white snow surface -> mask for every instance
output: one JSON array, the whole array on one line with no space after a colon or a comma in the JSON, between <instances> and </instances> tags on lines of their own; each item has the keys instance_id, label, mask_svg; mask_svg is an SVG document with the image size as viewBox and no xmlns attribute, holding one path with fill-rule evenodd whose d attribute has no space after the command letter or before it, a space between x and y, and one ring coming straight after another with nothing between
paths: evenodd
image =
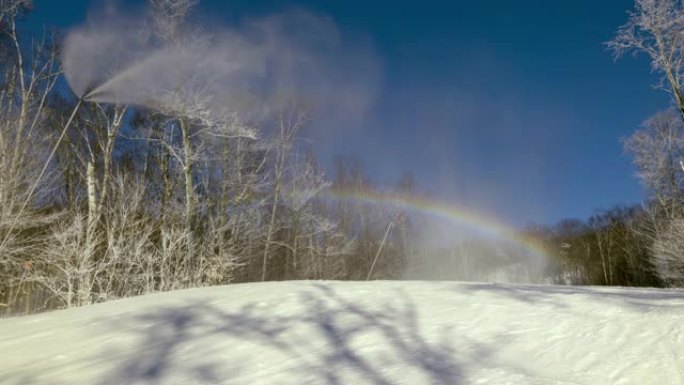
<instances>
[{"instance_id":1,"label":"white snow surface","mask_svg":"<svg viewBox=\"0 0 684 385\"><path fill-rule=\"evenodd\" d=\"M434 282L324 282L301 281L273 283L241 284L149 295L67 310L0 320L0 384L82 384L86 385L155 384L202 385L313 384L331 385L524 384L554 385L577 384L684 384L684 291L672 290L574 287Z\"/></svg>"}]
</instances>

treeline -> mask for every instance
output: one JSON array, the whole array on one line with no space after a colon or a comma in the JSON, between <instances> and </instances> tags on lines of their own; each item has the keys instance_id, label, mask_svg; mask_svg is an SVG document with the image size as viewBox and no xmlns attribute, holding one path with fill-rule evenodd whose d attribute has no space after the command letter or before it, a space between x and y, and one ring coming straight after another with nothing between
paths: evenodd
<instances>
[{"instance_id":1,"label":"treeline","mask_svg":"<svg viewBox=\"0 0 684 385\"><path fill-rule=\"evenodd\" d=\"M684 124L681 116L674 108L659 113L645 122L643 127L624 141L626 151L632 156L639 178L650 194L650 198L645 204L629 207L618 207L597 213L587 221L575 220L566 220L552 227L529 230L530 236L543 242L554 257L552 268L557 270L555 281L561 283L603 285L684 287L684 172Z\"/></svg>"},{"instance_id":2,"label":"treeline","mask_svg":"<svg viewBox=\"0 0 684 385\"><path fill-rule=\"evenodd\" d=\"M41 40L21 33L21 21L30 15L31 3L23 0L1 1L0 7L0 311L12 314L75 306L146 293L235 282L295 279L359 279L400 278L412 230L409 217L400 211L348 199L329 199L334 191L361 192L374 189L359 163L349 156L337 159L334 177L327 179L311 152L300 139L300 132L308 122L306 108L292 99L269 106L269 114L251 122L236 118L232 126L218 130L196 114L171 113L135 107L87 102L75 113L73 123L64 131L77 102L63 84L58 43L50 35ZM176 34L193 1L151 1L156 26L165 26L162 32ZM397 185L397 191L411 188L409 179Z\"/></svg>"},{"instance_id":3,"label":"treeline","mask_svg":"<svg viewBox=\"0 0 684 385\"><path fill-rule=\"evenodd\" d=\"M588 220L570 219L561 221L553 226L529 228L526 235L543 245L550 259L545 269L545 276L548 281L556 284L587 285L641 286L658 287L664 285L664 281L660 278L651 258L652 232L653 223L643 208L639 206L618 207L595 214Z\"/></svg>"},{"instance_id":4,"label":"treeline","mask_svg":"<svg viewBox=\"0 0 684 385\"><path fill-rule=\"evenodd\" d=\"M223 120L220 127L203 118L201 103L189 99L187 109L161 110L88 101L76 110L77 99L67 91L61 69L58 39L46 35L42 40L20 32L22 20L30 16L31 4L25 0L0 1L0 313L15 314L82 305L146 293L237 282L296 279L432 279L511 280L568 284L647 286L684 286L684 119L684 99L680 63L684 14L678 1L638 2L637 13L612 44L618 53L626 49L644 50L664 75L676 107L657 114L625 142L640 178L651 194L646 205L602 211L587 221L564 221L555 226L526 229L524 236L544 248L551 259L542 261L517 244L473 242L435 249L421 241L425 227L421 217L396 207L368 203L353 196L415 195L417 187L411 177L402 178L391 191L378 191L354 157L338 157L331 177L326 176L300 134L309 121L306 106L295 99L279 98L260 119ZM178 36L193 1L151 0L155 27L160 36ZM651 8L668 7L668 12Z\"/></svg>"},{"instance_id":5,"label":"treeline","mask_svg":"<svg viewBox=\"0 0 684 385\"><path fill-rule=\"evenodd\" d=\"M649 194L645 204L634 207L620 207L599 213L587 221L565 221L550 229L541 229L539 238L545 239L556 258L555 264L558 271L556 281L582 284L684 287L684 90L684 40L680 37L684 26L684 4L677 0L635 0L635 11L631 13L628 22L619 29L614 39L607 44L617 57L629 52L647 56L655 72L662 76L659 88L672 95L672 107L657 113L645 121L640 129L623 141L626 152L632 157L638 178Z\"/></svg>"}]
</instances>

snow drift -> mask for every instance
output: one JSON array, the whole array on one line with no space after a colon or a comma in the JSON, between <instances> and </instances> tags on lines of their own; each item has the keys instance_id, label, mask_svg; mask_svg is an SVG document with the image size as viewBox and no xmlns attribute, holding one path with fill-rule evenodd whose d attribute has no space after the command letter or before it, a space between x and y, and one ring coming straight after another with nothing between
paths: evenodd
<instances>
[{"instance_id":1,"label":"snow drift","mask_svg":"<svg viewBox=\"0 0 684 385\"><path fill-rule=\"evenodd\" d=\"M684 384L684 292L680 291L506 285L433 282L380 282L358 283L324 282L286 282L282 283L244 284L150 295L64 311L0 320L0 384L167 384L200 385L227 384L411 384Z\"/></svg>"}]
</instances>

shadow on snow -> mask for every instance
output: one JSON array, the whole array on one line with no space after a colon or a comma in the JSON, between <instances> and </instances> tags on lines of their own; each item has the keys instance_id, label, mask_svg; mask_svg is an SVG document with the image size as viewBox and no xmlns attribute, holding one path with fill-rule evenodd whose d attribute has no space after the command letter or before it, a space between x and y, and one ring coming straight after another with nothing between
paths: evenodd
<instances>
[{"instance_id":1,"label":"shadow on snow","mask_svg":"<svg viewBox=\"0 0 684 385\"><path fill-rule=\"evenodd\" d=\"M299 309L294 313L282 304L251 303L233 311L226 311L206 301L198 303L158 308L120 320L107 320L103 323L112 328L102 332L133 337L134 345L105 350L96 362L117 362L115 369L99 380L98 385L131 384L173 384L194 385L276 383L341 385L350 383L376 385L390 385L405 381L405 375L410 373L422 383L437 385L455 385L463 383L462 366L445 330L436 341L428 341L421 332L415 307L407 297L399 292L400 306L386 305L378 309L370 309L342 297L327 285L316 285L297 294L294 305ZM276 362L261 360L265 351L279 358ZM17 384L44 384L23 376ZM490 354L479 348L478 355ZM288 381L281 381L282 371ZM192 381L179 381L181 377Z\"/></svg>"}]
</instances>

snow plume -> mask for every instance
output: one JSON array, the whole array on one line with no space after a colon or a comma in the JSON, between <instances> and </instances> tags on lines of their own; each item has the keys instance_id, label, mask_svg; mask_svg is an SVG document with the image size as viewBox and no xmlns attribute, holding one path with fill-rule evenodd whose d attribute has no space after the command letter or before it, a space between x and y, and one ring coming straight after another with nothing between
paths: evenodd
<instances>
[{"instance_id":1,"label":"snow plume","mask_svg":"<svg viewBox=\"0 0 684 385\"><path fill-rule=\"evenodd\" d=\"M363 116L372 105L380 77L380 64L370 44L346 42L332 19L301 10L247 19L235 25L218 27L203 24L201 29L186 23L170 33L160 29L152 11L139 12L142 16L126 15L109 9L91 15L86 24L71 31L64 41L63 60L66 77L74 92L84 100L95 102L132 104L199 119L221 119L239 114L246 119L257 119L273 110L293 102L317 115L334 118Z\"/></svg>"}]
</instances>

